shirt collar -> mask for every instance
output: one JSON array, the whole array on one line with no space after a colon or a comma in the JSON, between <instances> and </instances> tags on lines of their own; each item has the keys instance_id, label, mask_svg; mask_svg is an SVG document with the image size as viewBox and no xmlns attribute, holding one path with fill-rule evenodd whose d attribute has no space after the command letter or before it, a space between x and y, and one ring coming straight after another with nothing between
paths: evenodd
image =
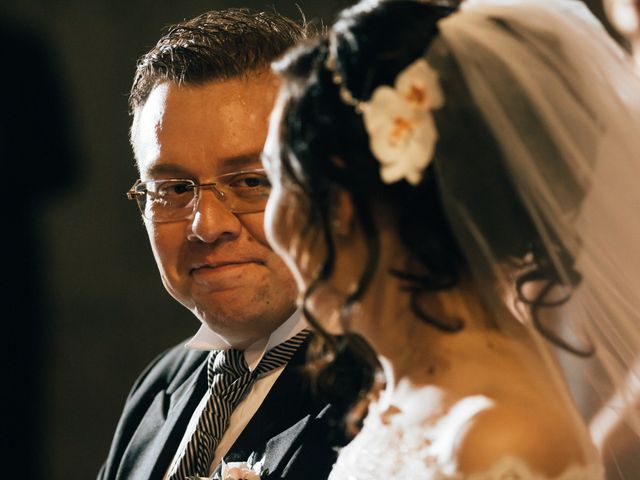
<instances>
[{"instance_id":1,"label":"shirt collar","mask_svg":"<svg viewBox=\"0 0 640 480\"><path fill-rule=\"evenodd\" d=\"M244 350L244 356L251 372L255 369L266 352L272 348L296 335L308 326L299 308L289 319L282 324L267 337L261 339L254 343ZM197 333L185 344L186 348L197 350L226 350L232 348L230 344L222 337L211 329L206 324L202 324Z\"/></svg>"}]
</instances>

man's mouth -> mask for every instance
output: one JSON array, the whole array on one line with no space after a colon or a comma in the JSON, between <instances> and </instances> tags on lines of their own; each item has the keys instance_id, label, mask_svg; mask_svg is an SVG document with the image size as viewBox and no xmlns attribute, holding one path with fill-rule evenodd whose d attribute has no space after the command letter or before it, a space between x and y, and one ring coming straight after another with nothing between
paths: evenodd
<instances>
[{"instance_id":1,"label":"man's mouth","mask_svg":"<svg viewBox=\"0 0 640 480\"><path fill-rule=\"evenodd\" d=\"M250 259L249 260L235 261L208 261L194 264L190 270L190 275L198 271L209 270L225 270L230 269L234 267L239 267L248 265L253 264L257 264L261 265L265 263L258 260Z\"/></svg>"}]
</instances>

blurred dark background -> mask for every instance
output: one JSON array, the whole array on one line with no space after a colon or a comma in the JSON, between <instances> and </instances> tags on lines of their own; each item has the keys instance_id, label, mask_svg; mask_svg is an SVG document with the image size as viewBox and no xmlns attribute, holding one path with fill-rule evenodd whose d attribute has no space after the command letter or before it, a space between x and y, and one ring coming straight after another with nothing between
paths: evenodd
<instances>
[{"instance_id":1,"label":"blurred dark background","mask_svg":"<svg viewBox=\"0 0 640 480\"><path fill-rule=\"evenodd\" d=\"M107 452L125 398L134 379L154 356L196 331L199 322L167 295L163 288L135 206L127 201L124 193L137 177L128 143L127 96L137 58L156 42L164 26L212 9L234 6L273 10L300 19L299 7L310 21L330 23L338 10L353 3L346 0L292 1L139 0L0 0L0 76L2 80L0 111L0 156L10 188L9 225L5 227L5 256L6 312L4 316L4 363L8 376L3 397L9 404L3 417L4 463L11 472L20 473L26 478L79 479L94 478ZM595 13L601 17L600 2L592 1Z\"/></svg>"}]
</instances>

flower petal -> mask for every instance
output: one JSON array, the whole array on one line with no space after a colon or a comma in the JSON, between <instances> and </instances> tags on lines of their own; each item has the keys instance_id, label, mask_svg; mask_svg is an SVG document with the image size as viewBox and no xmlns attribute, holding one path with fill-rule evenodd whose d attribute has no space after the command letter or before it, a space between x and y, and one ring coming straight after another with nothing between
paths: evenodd
<instances>
[{"instance_id":1,"label":"flower petal","mask_svg":"<svg viewBox=\"0 0 640 480\"><path fill-rule=\"evenodd\" d=\"M394 90L391 87L383 86L376 89L370 101L363 104L363 115L366 128L370 136L387 127L392 117L396 115L407 115L411 114L411 109L403 98Z\"/></svg>"},{"instance_id":2,"label":"flower petal","mask_svg":"<svg viewBox=\"0 0 640 480\"><path fill-rule=\"evenodd\" d=\"M415 185L419 184L422 178L422 171L420 170L414 170L407 172L405 176L406 179L410 184Z\"/></svg>"},{"instance_id":3,"label":"flower petal","mask_svg":"<svg viewBox=\"0 0 640 480\"><path fill-rule=\"evenodd\" d=\"M401 180L403 178L404 178L406 173L404 169L404 165L399 163L384 165L381 166L380 174L382 179L384 183L391 184Z\"/></svg>"},{"instance_id":4,"label":"flower petal","mask_svg":"<svg viewBox=\"0 0 640 480\"><path fill-rule=\"evenodd\" d=\"M423 172L432 159L436 141L438 135L431 115L416 115L411 120L411 131L403 142L393 143L388 141L388 135L380 135L370 138L370 145L372 152L381 163L381 177L385 183L392 183L405 178L413 184L419 183Z\"/></svg>"},{"instance_id":5,"label":"flower petal","mask_svg":"<svg viewBox=\"0 0 640 480\"><path fill-rule=\"evenodd\" d=\"M424 171L432 159L438 134L430 109L437 108L444 104L444 98L438 80L437 72L431 68L424 59L419 59L398 75L395 84L396 89L381 85L374 92L370 101L361 103L365 127L369 136L369 142L371 151L381 164L380 177L386 183L393 183L403 179L414 185L421 181Z\"/></svg>"},{"instance_id":6,"label":"flower petal","mask_svg":"<svg viewBox=\"0 0 640 480\"><path fill-rule=\"evenodd\" d=\"M412 153L413 165L417 168L424 170L432 161L436 143L438 138L438 134L432 115L424 115L420 122L415 125L416 132L413 144L411 145ZM417 151L413 152L414 147Z\"/></svg>"},{"instance_id":7,"label":"flower petal","mask_svg":"<svg viewBox=\"0 0 640 480\"><path fill-rule=\"evenodd\" d=\"M420 58L410 65L398 75L395 83L396 89L400 95L404 97L414 108L419 110L436 109L440 107L444 104L444 96L441 89L437 73L427 62L424 58Z\"/></svg>"}]
</instances>

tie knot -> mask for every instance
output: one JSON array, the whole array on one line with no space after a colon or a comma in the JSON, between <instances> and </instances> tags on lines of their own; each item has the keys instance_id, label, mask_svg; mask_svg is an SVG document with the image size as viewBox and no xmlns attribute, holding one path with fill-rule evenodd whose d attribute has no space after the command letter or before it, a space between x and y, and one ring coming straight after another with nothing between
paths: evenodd
<instances>
[{"instance_id":1,"label":"tie knot","mask_svg":"<svg viewBox=\"0 0 640 480\"><path fill-rule=\"evenodd\" d=\"M223 375L228 378L237 378L248 372L248 366L246 362L242 351L235 349L230 349L224 351L212 352L209 360L208 371L210 383L212 382L214 375Z\"/></svg>"}]
</instances>

